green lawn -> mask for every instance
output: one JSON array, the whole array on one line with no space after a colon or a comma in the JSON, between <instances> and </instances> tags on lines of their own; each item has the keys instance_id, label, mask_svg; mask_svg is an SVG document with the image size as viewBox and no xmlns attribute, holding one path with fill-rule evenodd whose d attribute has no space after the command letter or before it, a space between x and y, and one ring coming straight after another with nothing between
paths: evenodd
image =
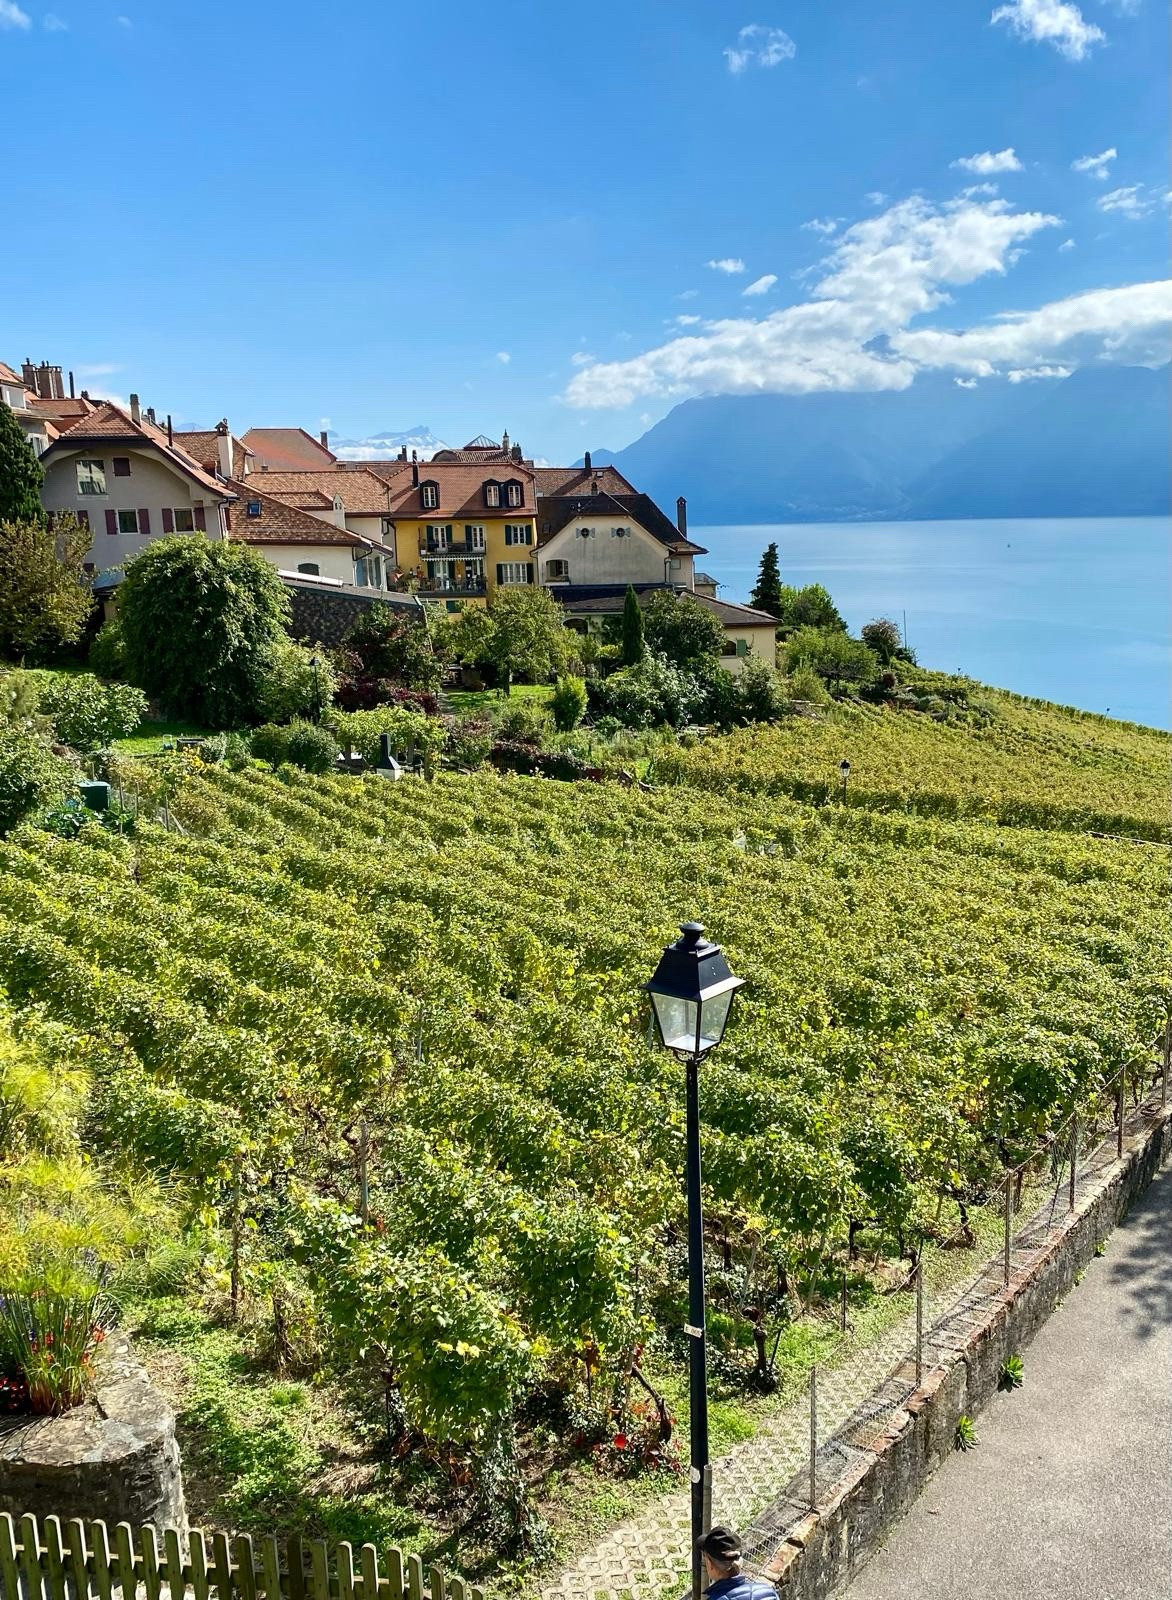
<instances>
[{"instance_id":1,"label":"green lawn","mask_svg":"<svg viewBox=\"0 0 1172 1600\"><path fill-rule=\"evenodd\" d=\"M177 720L156 721L143 721L132 736L114 741L114 748L124 754L134 756L150 755L160 753L166 744L172 743L179 737L208 737L209 730L189 721Z\"/></svg>"},{"instance_id":2,"label":"green lawn","mask_svg":"<svg viewBox=\"0 0 1172 1600\"><path fill-rule=\"evenodd\" d=\"M519 701L535 701L545 704L551 693L549 685L529 685L519 684L513 686L510 697L504 696L501 691L494 689L446 691L446 698L455 712L461 714L478 711L493 711Z\"/></svg>"}]
</instances>

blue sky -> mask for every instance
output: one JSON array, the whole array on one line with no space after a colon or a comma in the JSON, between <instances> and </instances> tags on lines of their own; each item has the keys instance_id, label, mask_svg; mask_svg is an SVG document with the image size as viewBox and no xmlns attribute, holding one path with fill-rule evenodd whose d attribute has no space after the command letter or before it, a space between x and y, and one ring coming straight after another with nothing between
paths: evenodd
<instances>
[{"instance_id":1,"label":"blue sky","mask_svg":"<svg viewBox=\"0 0 1172 1600\"><path fill-rule=\"evenodd\" d=\"M0 273L0 358L60 361L95 392L130 393L190 424L331 426L345 436L425 424L449 442L506 428L539 458L573 459L587 446L620 447L693 393L902 385L939 366L967 384L1010 372L1031 383L1089 360L1155 360L1168 341L1166 13L1159 0L675 0L598 0L588 8L531 0L404 7L387 0L234 0L0 0L8 237Z\"/></svg>"}]
</instances>

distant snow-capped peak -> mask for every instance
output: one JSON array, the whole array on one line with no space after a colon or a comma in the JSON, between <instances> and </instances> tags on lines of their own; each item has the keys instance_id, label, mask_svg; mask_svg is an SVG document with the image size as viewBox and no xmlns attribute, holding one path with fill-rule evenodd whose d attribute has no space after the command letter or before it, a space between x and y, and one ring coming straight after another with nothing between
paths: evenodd
<instances>
[{"instance_id":1,"label":"distant snow-capped peak","mask_svg":"<svg viewBox=\"0 0 1172 1600\"><path fill-rule=\"evenodd\" d=\"M342 439L330 433L328 446L340 460L389 459L398 455L403 448L417 453L420 460L429 460L438 451L449 447L425 425L418 425L407 430L376 433L360 439Z\"/></svg>"}]
</instances>

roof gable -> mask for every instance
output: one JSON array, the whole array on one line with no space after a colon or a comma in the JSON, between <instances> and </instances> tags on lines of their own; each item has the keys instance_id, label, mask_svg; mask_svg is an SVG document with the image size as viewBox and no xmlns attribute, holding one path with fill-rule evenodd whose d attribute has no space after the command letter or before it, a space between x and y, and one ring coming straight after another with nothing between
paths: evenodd
<instances>
[{"instance_id":1,"label":"roof gable","mask_svg":"<svg viewBox=\"0 0 1172 1600\"><path fill-rule=\"evenodd\" d=\"M70 429L48 445L41 459L85 449L87 445L101 448L120 443L152 449L162 455L168 464L221 500L231 500L234 494L222 481L202 467L179 446L173 443L164 431L144 418L137 422L130 415L112 402L104 402L88 415L78 419Z\"/></svg>"},{"instance_id":2,"label":"roof gable","mask_svg":"<svg viewBox=\"0 0 1172 1600\"><path fill-rule=\"evenodd\" d=\"M295 471L331 469L337 462L334 453L302 428L249 428L242 438L242 442L256 457L258 464L279 471Z\"/></svg>"},{"instance_id":3,"label":"roof gable","mask_svg":"<svg viewBox=\"0 0 1172 1600\"><path fill-rule=\"evenodd\" d=\"M266 544L341 545L368 548L370 541L332 523L265 493L255 486L255 475L244 481L233 480L230 485L239 498L232 516L231 536L242 542Z\"/></svg>"}]
</instances>

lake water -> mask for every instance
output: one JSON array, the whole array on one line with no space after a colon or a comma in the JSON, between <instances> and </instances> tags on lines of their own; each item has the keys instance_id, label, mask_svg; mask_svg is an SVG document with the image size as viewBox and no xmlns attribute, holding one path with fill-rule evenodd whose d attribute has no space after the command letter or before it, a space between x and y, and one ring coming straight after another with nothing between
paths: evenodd
<instances>
[{"instance_id":1,"label":"lake water","mask_svg":"<svg viewBox=\"0 0 1172 1600\"><path fill-rule=\"evenodd\" d=\"M906 627L908 641L925 667L966 673L989 684L1155 726L1169 727L1172 670L1170 518L1121 518L695 527L689 535L710 551L696 565L718 579L722 598L747 602L765 545L777 541L783 581L800 587L818 581L829 590L853 633L867 621L883 615Z\"/></svg>"}]
</instances>

